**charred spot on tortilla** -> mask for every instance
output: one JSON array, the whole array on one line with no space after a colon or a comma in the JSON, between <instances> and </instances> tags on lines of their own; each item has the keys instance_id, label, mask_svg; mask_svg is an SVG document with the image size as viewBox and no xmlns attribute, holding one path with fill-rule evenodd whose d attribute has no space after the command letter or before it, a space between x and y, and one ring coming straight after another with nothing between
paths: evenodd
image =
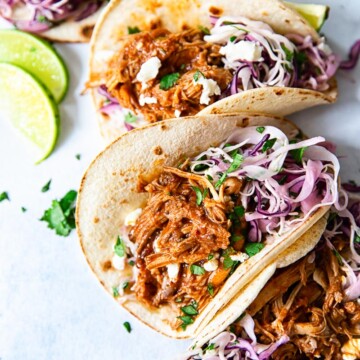
<instances>
[{"instance_id":1,"label":"charred spot on tortilla","mask_svg":"<svg viewBox=\"0 0 360 360\"><path fill-rule=\"evenodd\" d=\"M100 219L97 217L96 216L93 220L93 222L96 223L94 224L99 223Z\"/></svg>"},{"instance_id":2,"label":"charred spot on tortilla","mask_svg":"<svg viewBox=\"0 0 360 360\"><path fill-rule=\"evenodd\" d=\"M164 131L168 129L169 128L165 125L167 124L162 124L160 128L163 132Z\"/></svg>"},{"instance_id":3,"label":"charred spot on tortilla","mask_svg":"<svg viewBox=\"0 0 360 360\"><path fill-rule=\"evenodd\" d=\"M86 25L81 28L81 33L85 38L89 40L91 37L93 32L94 26L95 25Z\"/></svg>"},{"instance_id":4,"label":"charred spot on tortilla","mask_svg":"<svg viewBox=\"0 0 360 360\"><path fill-rule=\"evenodd\" d=\"M104 271L108 271L113 268L111 260L107 260L109 261L105 261L102 265L102 267Z\"/></svg>"},{"instance_id":5,"label":"charred spot on tortilla","mask_svg":"<svg viewBox=\"0 0 360 360\"><path fill-rule=\"evenodd\" d=\"M223 13L223 9L215 7L216 6L212 6L209 8L209 12L214 15L219 16Z\"/></svg>"},{"instance_id":6,"label":"charred spot on tortilla","mask_svg":"<svg viewBox=\"0 0 360 360\"><path fill-rule=\"evenodd\" d=\"M157 155L162 155L163 153L163 148L162 150L161 146L156 146L153 150L154 154Z\"/></svg>"},{"instance_id":7,"label":"charred spot on tortilla","mask_svg":"<svg viewBox=\"0 0 360 360\"><path fill-rule=\"evenodd\" d=\"M275 91L275 95L279 96L284 95L282 94L286 91L283 89L278 89Z\"/></svg>"}]
</instances>

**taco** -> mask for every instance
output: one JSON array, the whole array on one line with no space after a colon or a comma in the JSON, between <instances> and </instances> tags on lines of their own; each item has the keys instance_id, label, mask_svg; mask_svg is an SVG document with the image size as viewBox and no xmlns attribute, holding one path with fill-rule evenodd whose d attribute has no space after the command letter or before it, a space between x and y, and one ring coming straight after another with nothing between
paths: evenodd
<instances>
[{"instance_id":1,"label":"taco","mask_svg":"<svg viewBox=\"0 0 360 360\"><path fill-rule=\"evenodd\" d=\"M99 115L101 133L108 139L113 139L124 132L151 122L183 116L190 116L200 113L223 113L252 111L282 116L313 106L335 102L337 91L334 75L339 64L339 59L309 23L292 8L281 1L269 0L212 1L208 0L195 1L185 0L175 3L170 0L153 2L148 0L131 0L127 1L113 0L108 7L97 24L92 41L89 80L87 86L92 89L94 102Z\"/></svg>"},{"instance_id":2,"label":"taco","mask_svg":"<svg viewBox=\"0 0 360 360\"><path fill-rule=\"evenodd\" d=\"M190 360L247 358L255 359L311 359L315 358L356 360L360 358L360 277L359 273L360 257L360 247L357 239L360 234L360 198L351 196L346 210L339 212L336 208L331 209L326 228L319 243L314 250L300 260L285 268L277 271L251 303L244 305L239 298L224 310L223 316L219 315L216 319L197 340L197 346L181 358Z\"/></svg>"},{"instance_id":3,"label":"taco","mask_svg":"<svg viewBox=\"0 0 360 360\"><path fill-rule=\"evenodd\" d=\"M84 175L78 197L76 220L81 246L90 266L104 288L129 311L146 324L166 335L179 338L191 337L199 327L203 327L243 288L251 284L255 296L277 268L290 264L314 247L325 228L323 218L332 204L339 206L337 182L339 167L336 157L323 146L324 138L306 139L297 127L286 120L260 115L223 115L175 119L150 125L124 134L97 156ZM292 247L296 247L284 261L278 261L278 255ZM265 274L264 282L250 282L260 274Z\"/></svg>"},{"instance_id":4,"label":"taco","mask_svg":"<svg viewBox=\"0 0 360 360\"><path fill-rule=\"evenodd\" d=\"M89 0L85 1L71 0L64 0L60 1L56 0L45 1L41 0L1 0L0 7L0 16L9 21L20 30L32 33L50 40L60 42L88 42L91 37L93 29L101 11L107 2L104 0Z\"/></svg>"}]
</instances>

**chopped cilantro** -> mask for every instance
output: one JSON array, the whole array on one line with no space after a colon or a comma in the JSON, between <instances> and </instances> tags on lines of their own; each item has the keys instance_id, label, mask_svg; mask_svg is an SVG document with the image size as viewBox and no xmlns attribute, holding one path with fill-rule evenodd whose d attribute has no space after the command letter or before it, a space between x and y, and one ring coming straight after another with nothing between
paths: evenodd
<instances>
[{"instance_id":1,"label":"chopped cilantro","mask_svg":"<svg viewBox=\"0 0 360 360\"><path fill-rule=\"evenodd\" d=\"M294 57L294 53L290 50L283 44L281 44L281 47L285 53L286 59L286 61L291 62L292 62Z\"/></svg>"},{"instance_id":2,"label":"chopped cilantro","mask_svg":"<svg viewBox=\"0 0 360 360\"><path fill-rule=\"evenodd\" d=\"M117 287L113 287L112 289L113 293L113 297L115 297L115 298L119 296L119 291Z\"/></svg>"},{"instance_id":3,"label":"chopped cilantro","mask_svg":"<svg viewBox=\"0 0 360 360\"><path fill-rule=\"evenodd\" d=\"M114 252L116 255L120 257L124 257L126 254L126 248L124 242L121 238L122 237L118 236L116 243L114 247Z\"/></svg>"},{"instance_id":4,"label":"chopped cilantro","mask_svg":"<svg viewBox=\"0 0 360 360\"><path fill-rule=\"evenodd\" d=\"M196 70L196 71L193 76L194 81L196 82L198 81L200 76L201 76L205 78L205 76L200 70Z\"/></svg>"},{"instance_id":5,"label":"chopped cilantro","mask_svg":"<svg viewBox=\"0 0 360 360\"><path fill-rule=\"evenodd\" d=\"M245 238L243 237L245 236L239 235L232 234L230 238L230 241L232 245L237 242Z\"/></svg>"},{"instance_id":6,"label":"chopped cilantro","mask_svg":"<svg viewBox=\"0 0 360 360\"><path fill-rule=\"evenodd\" d=\"M36 19L38 22L42 23L46 22L46 17L43 15L38 15Z\"/></svg>"},{"instance_id":7,"label":"chopped cilantro","mask_svg":"<svg viewBox=\"0 0 360 360\"><path fill-rule=\"evenodd\" d=\"M194 320L191 316L187 315L183 316L179 316L178 319L180 319L182 322L182 324L180 325L183 330L186 330L186 327L194 322Z\"/></svg>"},{"instance_id":8,"label":"chopped cilantro","mask_svg":"<svg viewBox=\"0 0 360 360\"><path fill-rule=\"evenodd\" d=\"M23 207L21 207L21 210L23 213L27 211L27 208Z\"/></svg>"},{"instance_id":9,"label":"chopped cilantro","mask_svg":"<svg viewBox=\"0 0 360 360\"><path fill-rule=\"evenodd\" d=\"M278 181L279 185L281 185L285 184L285 183L287 179L287 175L285 175Z\"/></svg>"},{"instance_id":10,"label":"chopped cilantro","mask_svg":"<svg viewBox=\"0 0 360 360\"><path fill-rule=\"evenodd\" d=\"M176 73L168 74L162 77L160 81L160 89L165 90L167 90L173 87L176 83L180 77L180 75L177 71Z\"/></svg>"},{"instance_id":11,"label":"chopped cilantro","mask_svg":"<svg viewBox=\"0 0 360 360\"><path fill-rule=\"evenodd\" d=\"M129 123L133 123L137 121L137 116L134 115L130 112L128 112L125 116L124 121L125 119L125 122Z\"/></svg>"},{"instance_id":12,"label":"chopped cilantro","mask_svg":"<svg viewBox=\"0 0 360 360\"><path fill-rule=\"evenodd\" d=\"M237 37L235 36L231 36L230 38L230 42L234 42L235 41Z\"/></svg>"},{"instance_id":13,"label":"chopped cilantro","mask_svg":"<svg viewBox=\"0 0 360 360\"><path fill-rule=\"evenodd\" d=\"M235 206L234 209L235 214L240 217L243 217L245 214L245 208L242 206Z\"/></svg>"},{"instance_id":14,"label":"chopped cilantro","mask_svg":"<svg viewBox=\"0 0 360 360\"><path fill-rule=\"evenodd\" d=\"M136 26L134 27L128 26L128 34L135 34L140 32L140 29Z\"/></svg>"},{"instance_id":15,"label":"chopped cilantro","mask_svg":"<svg viewBox=\"0 0 360 360\"><path fill-rule=\"evenodd\" d=\"M214 255L212 253L208 255L208 260L212 260L214 257Z\"/></svg>"},{"instance_id":16,"label":"chopped cilantro","mask_svg":"<svg viewBox=\"0 0 360 360\"><path fill-rule=\"evenodd\" d=\"M186 66L185 64L181 64L180 69L180 70L184 70Z\"/></svg>"},{"instance_id":17,"label":"chopped cilantro","mask_svg":"<svg viewBox=\"0 0 360 360\"><path fill-rule=\"evenodd\" d=\"M81 154L76 154L75 157L78 161L79 160L81 159Z\"/></svg>"},{"instance_id":18,"label":"chopped cilantro","mask_svg":"<svg viewBox=\"0 0 360 360\"><path fill-rule=\"evenodd\" d=\"M210 30L208 28L201 25L198 26L201 31L206 35L210 35Z\"/></svg>"},{"instance_id":19,"label":"chopped cilantro","mask_svg":"<svg viewBox=\"0 0 360 360\"><path fill-rule=\"evenodd\" d=\"M359 243L360 243L360 235L359 235L356 233L355 232L354 242Z\"/></svg>"},{"instance_id":20,"label":"chopped cilantro","mask_svg":"<svg viewBox=\"0 0 360 360\"><path fill-rule=\"evenodd\" d=\"M235 321L235 323L240 321L245 317L246 313L247 312L242 313Z\"/></svg>"},{"instance_id":21,"label":"chopped cilantro","mask_svg":"<svg viewBox=\"0 0 360 360\"><path fill-rule=\"evenodd\" d=\"M263 243L247 243L245 246L245 253L250 257L254 256L255 255L261 251L265 246Z\"/></svg>"},{"instance_id":22,"label":"chopped cilantro","mask_svg":"<svg viewBox=\"0 0 360 360\"><path fill-rule=\"evenodd\" d=\"M328 224L332 222L337 216L337 213L335 212L330 212L328 218L327 222Z\"/></svg>"},{"instance_id":23,"label":"chopped cilantro","mask_svg":"<svg viewBox=\"0 0 360 360\"><path fill-rule=\"evenodd\" d=\"M70 190L60 201L56 200L52 200L52 206L45 211L40 221L44 221L48 223L48 227L55 230L56 234L63 236L68 236L73 228L75 230L75 205L77 194L76 190Z\"/></svg>"},{"instance_id":24,"label":"chopped cilantro","mask_svg":"<svg viewBox=\"0 0 360 360\"><path fill-rule=\"evenodd\" d=\"M130 323L128 322L124 322L123 325L127 332L130 333L131 333L132 329Z\"/></svg>"},{"instance_id":25,"label":"chopped cilantro","mask_svg":"<svg viewBox=\"0 0 360 360\"><path fill-rule=\"evenodd\" d=\"M190 266L190 270L192 274L197 275L204 275L205 273L205 269L203 267L193 264Z\"/></svg>"},{"instance_id":26,"label":"chopped cilantro","mask_svg":"<svg viewBox=\"0 0 360 360\"><path fill-rule=\"evenodd\" d=\"M130 266L134 266L135 264L136 263L132 260L131 260L128 262Z\"/></svg>"},{"instance_id":27,"label":"chopped cilantro","mask_svg":"<svg viewBox=\"0 0 360 360\"><path fill-rule=\"evenodd\" d=\"M225 180L228 174L233 172L239 168L244 159L242 155L240 154L236 154L233 160L233 161L229 167L222 175L215 185L216 188L220 187Z\"/></svg>"},{"instance_id":28,"label":"chopped cilantro","mask_svg":"<svg viewBox=\"0 0 360 360\"><path fill-rule=\"evenodd\" d=\"M207 351L215 349L215 343L211 343L203 350L206 351Z\"/></svg>"},{"instance_id":29,"label":"chopped cilantro","mask_svg":"<svg viewBox=\"0 0 360 360\"><path fill-rule=\"evenodd\" d=\"M200 188L194 186L191 188L195 191L196 195L196 203L199 207L207 195L208 194L208 190L207 188L202 192Z\"/></svg>"},{"instance_id":30,"label":"chopped cilantro","mask_svg":"<svg viewBox=\"0 0 360 360\"><path fill-rule=\"evenodd\" d=\"M265 142L262 148L262 152L266 152L267 150L271 149L277 140L277 138L273 138L271 139L270 139L266 141Z\"/></svg>"},{"instance_id":31,"label":"chopped cilantro","mask_svg":"<svg viewBox=\"0 0 360 360\"><path fill-rule=\"evenodd\" d=\"M303 147L299 149L290 150L290 153L296 162L301 164L304 153L307 148L308 147Z\"/></svg>"},{"instance_id":32,"label":"chopped cilantro","mask_svg":"<svg viewBox=\"0 0 360 360\"><path fill-rule=\"evenodd\" d=\"M213 296L214 294L214 288L212 284L210 282L207 286L207 290L210 295Z\"/></svg>"},{"instance_id":33,"label":"chopped cilantro","mask_svg":"<svg viewBox=\"0 0 360 360\"><path fill-rule=\"evenodd\" d=\"M129 282L124 282L122 285L122 289L125 289L129 286Z\"/></svg>"},{"instance_id":34,"label":"chopped cilantro","mask_svg":"<svg viewBox=\"0 0 360 360\"><path fill-rule=\"evenodd\" d=\"M181 303L182 302L182 298L181 297L177 297L176 299L175 297L175 302L177 303Z\"/></svg>"},{"instance_id":35,"label":"chopped cilantro","mask_svg":"<svg viewBox=\"0 0 360 360\"><path fill-rule=\"evenodd\" d=\"M344 265L343 264L342 258L338 251L334 249L333 252L337 259L340 266Z\"/></svg>"},{"instance_id":36,"label":"chopped cilantro","mask_svg":"<svg viewBox=\"0 0 360 360\"><path fill-rule=\"evenodd\" d=\"M50 188L51 182L52 180L51 179L42 187L41 192L47 192Z\"/></svg>"},{"instance_id":37,"label":"chopped cilantro","mask_svg":"<svg viewBox=\"0 0 360 360\"><path fill-rule=\"evenodd\" d=\"M235 334L236 330L234 325L232 323L229 328L229 331Z\"/></svg>"},{"instance_id":38,"label":"chopped cilantro","mask_svg":"<svg viewBox=\"0 0 360 360\"><path fill-rule=\"evenodd\" d=\"M232 267L236 262L234 260L233 261L229 255L225 256L224 259L223 264L225 269L228 269Z\"/></svg>"},{"instance_id":39,"label":"chopped cilantro","mask_svg":"<svg viewBox=\"0 0 360 360\"><path fill-rule=\"evenodd\" d=\"M261 126L262 127L257 127L256 130L258 132L261 134L265 131L265 127Z\"/></svg>"},{"instance_id":40,"label":"chopped cilantro","mask_svg":"<svg viewBox=\"0 0 360 360\"><path fill-rule=\"evenodd\" d=\"M187 305L189 306L181 307L181 311L186 315L197 315L198 313L198 312L195 308L195 307L191 305Z\"/></svg>"},{"instance_id":41,"label":"chopped cilantro","mask_svg":"<svg viewBox=\"0 0 360 360\"><path fill-rule=\"evenodd\" d=\"M209 181L213 181L213 180L212 176L208 175L206 175L206 176Z\"/></svg>"},{"instance_id":42,"label":"chopped cilantro","mask_svg":"<svg viewBox=\"0 0 360 360\"><path fill-rule=\"evenodd\" d=\"M7 192L2 192L0 195L0 202L4 201L5 200L11 201L10 200L9 196Z\"/></svg>"}]
</instances>

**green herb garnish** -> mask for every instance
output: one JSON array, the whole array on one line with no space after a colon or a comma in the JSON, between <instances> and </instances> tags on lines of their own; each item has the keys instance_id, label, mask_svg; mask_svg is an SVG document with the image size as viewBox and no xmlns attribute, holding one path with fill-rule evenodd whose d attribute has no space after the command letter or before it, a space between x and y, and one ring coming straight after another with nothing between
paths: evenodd
<instances>
[{"instance_id":1,"label":"green herb garnish","mask_svg":"<svg viewBox=\"0 0 360 360\"><path fill-rule=\"evenodd\" d=\"M242 155L238 154L236 154L230 166L222 175L215 185L216 188L220 187L225 180L228 174L233 172L239 168L244 159L244 158Z\"/></svg>"},{"instance_id":2,"label":"green herb garnish","mask_svg":"<svg viewBox=\"0 0 360 360\"><path fill-rule=\"evenodd\" d=\"M286 182L287 178L287 175L285 175L277 182L281 185L282 185Z\"/></svg>"},{"instance_id":3,"label":"green herb garnish","mask_svg":"<svg viewBox=\"0 0 360 360\"><path fill-rule=\"evenodd\" d=\"M211 343L203 350L206 351L215 349L215 343Z\"/></svg>"},{"instance_id":4,"label":"green herb garnish","mask_svg":"<svg viewBox=\"0 0 360 360\"><path fill-rule=\"evenodd\" d=\"M38 15L36 19L38 22L42 23L46 22L46 17L43 15Z\"/></svg>"},{"instance_id":5,"label":"green herb garnish","mask_svg":"<svg viewBox=\"0 0 360 360\"><path fill-rule=\"evenodd\" d=\"M235 206L234 209L235 214L240 217L243 217L245 214L245 208L242 206Z\"/></svg>"},{"instance_id":6,"label":"green herb garnish","mask_svg":"<svg viewBox=\"0 0 360 360\"><path fill-rule=\"evenodd\" d=\"M203 267L193 264L190 266L190 270L192 274L197 275L204 275L205 273L205 269Z\"/></svg>"},{"instance_id":7,"label":"green herb garnish","mask_svg":"<svg viewBox=\"0 0 360 360\"><path fill-rule=\"evenodd\" d=\"M121 238L122 237L118 236L116 243L114 246L114 252L117 256L122 257L124 257L126 254L126 248L124 242Z\"/></svg>"},{"instance_id":8,"label":"green herb garnish","mask_svg":"<svg viewBox=\"0 0 360 360\"><path fill-rule=\"evenodd\" d=\"M360 243L360 235L359 235L356 233L355 232L354 242L359 243Z\"/></svg>"},{"instance_id":9,"label":"green herb garnish","mask_svg":"<svg viewBox=\"0 0 360 360\"><path fill-rule=\"evenodd\" d=\"M199 207L207 195L208 194L208 190L207 188L203 190L202 192L200 188L193 186L194 187L190 187L195 191L196 195L196 203Z\"/></svg>"},{"instance_id":10,"label":"green herb garnish","mask_svg":"<svg viewBox=\"0 0 360 360\"><path fill-rule=\"evenodd\" d=\"M337 259L340 266L344 265L343 264L342 258L338 251L334 249L333 252Z\"/></svg>"},{"instance_id":11,"label":"green herb garnish","mask_svg":"<svg viewBox=\"0 0 360 360\"><path fill-rule=\"evenodd\" d=\"M214 255L212 253L208 255L208 260L212 260L214 257Z\"/></svg>"},{"instance_id":12,"label":"green herb garnish","mask_svg":"<svg viewBox=\"0 0 360 360\"><path fill-rule=\"evenodd\" d=\"M180 319L182 322L182 324L180 325L183 330L186 330L186 327L191 324L194 323L194 319L190 316L188 315L184 315L186 316L179 316L178 319Z\"/></svg>"},{"instance_id":13,"label":"green herb garnish","mask_svg":"<svg viewBox=\"0 0 360 360\"><path fill-rule=\"evenodd\" d=\"M265 127L261 126L262 127L257 127L256 130L258 132L261 134L265 131Z\"/></svg>"},{"instance_id":14,"label":"green herb garnish","mask_svg":"<svg viewBox=\"0 0 360 360\"><path fill-rule=\"evenodd\" d=\"M21 210L23 213L27 211L27 208L23 207L21 207Z\"/></svg>"},{"instance_id":15,"label":"green herb garnish","mask_svg":"<svg viewBox=\"0 0 360 360\"><path fill-rule=\"evenodd\" d=\"M130 266L134 266L135 264L136 263L132 260L131 260L128 262Z\"/></svg>"},{"instance_id":16,"label":"green herb garnish","mask_svg":"<svg viewBox=\"0 0 360 360\"><path fill-rule=\"evenodd\" d=\"M307 148L308 147L302 147L302 148L290 150L290 153L296 162L297 163L301 164L304 153Z\"/></svg>"},{"instance_id":17,"label":"green herb garnish","mask_svg":"<svg viewBox=\"0 0 360 360\"><path fill-rule=\"evenodd\" d=\"M263 243L247 243L245 246L245 253L250 257L254 256L255 255L261 251L265 246Z\"/></svg>"},{"instance_id":18,"label":"green herb garnish","mask_svg":"<svg viewBox=\"0 0 360 360\"><path fill-rule=\"evenodd\" d=\"M229 42L234 42L235 41L237 37L235 36L231 36L229 40L231 41Z\"/></svg>"},{"instance_id":19,"label":"green herb garnish","mask_svg":"<svg viewBox=\"0 0 360 360\"><path fill-rule=\"evenodd\" d=\"M136 26L134 27L128 26L128 34L135 34L140 32L140 29Z\"/></svg>"},{"instance_id":20,"label":"green herb garnish","mask_svg":"<svg viewBox=\"0 0 360 360\"><path fill-rule=\"evenodd\" d=\"M125 116L124 121L125 119L125 122L129 123L133 123L137 121L137 116L134 115L130 112L128 112Z\"/></svg>"},{"instance_id":21,"label":"green herb garnish","mask_svg":"<svg viewBox=\"0 0 360 360\"><path fill-rule=\"evenodd\" d=\"M81 154L76 154L75 157L78 161L79 160L81 159Z\"/></svg>"},{"instance_id":22,"label":"green herb garnish","mask_svg":"<svg viewBox=\"0 0 360 360\"><path fill-rule=\"evenodd\" d=\"M292 62L294 57L294 53L290 50L283 44L281 44L281 47L285 53L286 59L286 61L291 62Z\"/></svg>"},{"instance_id":23,"label":"green herb garnish","mask_svg":"<svg viewBox=\"0 0 360 360\"><path fill-rule=\"evenodd\" d=\"M195 72L193 78L196 83L198 81L200 76L204 77L205 79L205 75L199 70L195 70L197 71Z\"/></svg>"},{"instance_id":24,"label":"green herb garnish","mask_svg":"<svg viewBox=\"0 0 360 360\"><path fill-rule=\"evenodd\" d=\"M232 260L230 256L225 256L224 259L223 264L225 269L228 269L232 267L236 262L237 261Z\"/></svg>"},{"instance_id":25,"label":"green herb garnish","mask_svg":"<svg viewBox=\"0 0 360 360\"><path fill-rule=\"evenodd\" d=\"M198 28L206 35L210 35L210 30L208 28L201 25L199 25Z\"/></svg>"},{"instance_id":26,"label":"green herb garnish","mask_svg":"<svg viewBox=\"0 0 360 360\"><path fill-rule=\"evenodd\" d=\"M214 288L212 284L210 282L207 286L207 290L211 297L212 296L214 295Z\"/></svg>"},{"instance_id":27,"label":"green herb garnish","mask_svg":"<svg viewBox=\"0 0 360 360\"><path fill-rule=\"evenodd\" d=\"M168 74L162 77L160 81L160 89L165 90L167 90L173 87L176 83L180 77L180 75L177 71L176 73Z\"/></svg>"},{"instance_id":28,"label":"green herb garnish","mask_svg":"<svg viewBox=\"0 0 360 360\"><path fill-rule=\"evenodd\" d=\"M40 221L44 221L48 223L48 227L55 230L56 234L63 236L68 236L73 228L75 230L75 204L77 195L77 191L71 190L59 201L53 199L51 208L47 209L44 213Z\"/></svg>"},{"instance_id":29,"label":"green herb garnish","mask_svg":"<svg viewBox=\"0 0 360 360\"><path fill-rule=\"evenodd\" d=\"M183 301L181 297L177 297L176 299L175 297L175 302L177 303L181 303Z\"/></svg>"},{"instance_id":30,"label":"green herb garnish","mask_svg":"<svg viewBox=\"0 0 360 360\"><path fill-rule=\"evenodd\" d=\"M51 179L41 188L41 192L47 192L50 188L51 182L52 180Z\"/></svg>"},{"instance_id":31,"label":"green herb garnish","mask_svg":"<svg viewBox=\"0 0 360 360\"><path fill-rule=\"evenodd\" d=\"M129 282L124 282L122 285L122 289L125 289L129 286Z\"/></svg>"},{"instance_id":32,"label":"green herb garnish","mask_svg":"<svg viewBox=\"0 0 360 360\"><path fill-rule=\"evenodd\" d=\"M7 192L2 192L0 195L0 202L4 201L5 200L11 201L10 200L9 196Z\"/></svg>"},{"instance_id":33,"label":"green herb garnish","mask_svg":"<svg viewBox=\"0 0 360 360\"><path fill-rule=\"evenodd\" d=\"M270 139L266 141L265 142L262 148L262 152L266 152L267 150L271 149L277 140L277 138L273 138L271 139Z\"/></svg>"},{"instance_id":34,"label":"green herb garnish","mask_svg":"<svg viewBox=\"0 0 360 360\"><path fill-rule=\"evenodd\" d=\"M112 289L113 293L113 297L115 297L115 298L119 296L119 291L117 287L113 287Z\"/></svg>"},{"instance_id":35,"label":"green herb garnish","mask_svg":"<svg viewBox=\"0 0 360 360\"><path fill-rule=\"evenodd\" d=\"M127 332L130 333L131 333L132 329L130 323L128 322L124 322L123 325Z\"/></svg>"},{"instance_id":36,"label":"green herb garnish","mask_svg":"<svg viewBox=\"0 0 360 360\"><path fill-rule=\"evenodd\" d=\"M181 311L186 315L197 315L198 313L198 312L193 305L187 305L189 306L181 307Z\"/></svg>"}]
</instances>

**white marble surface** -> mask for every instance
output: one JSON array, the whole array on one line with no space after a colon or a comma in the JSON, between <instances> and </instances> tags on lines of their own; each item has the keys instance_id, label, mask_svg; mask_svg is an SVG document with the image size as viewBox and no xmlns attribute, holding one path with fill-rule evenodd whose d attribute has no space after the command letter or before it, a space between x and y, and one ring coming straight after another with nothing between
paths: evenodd
<instances>
[{"instance_id":1,"label":"white marble surface","mask_svg":"<svg viewBox=\"0 0 360 360\"><path fill-rule=\"evenodd\" d=\"M12 201L0 203L0 360L127 359L171 359L186 348L187 342L167 339L147 328L118 306L100 287L90 271L82 255L75 233L67 238L58 237L38 220L54 198L60 198L71 188L77 188L83 172L88 164L103 145L98 132L89 96L79 96L85 82L88 45L59 45L57 47L69 66L71 77L70 91L61 107L62 116L61 135L56 150L50 158L38 166L33 165L22 142L4 119L0 120L0 192L7 190ZM309 110L291 117L310 135L322 135L338 144L339 153L342 157L342 172L344 180L351 179L360 181L360 65L356 70L349 73L339 72L340 99L336 105ZM334 49L344 56L352 43L360 37L360 2L356 0L327 0L332 7L331 16L323 29ZM52 178L51 190L46 193L41 193L41 187ZM129 335L123 328L123 321L131 322L133 330ZM78 152L82 155L80 162L74 157ZM29 210L25 213L20 212L22 205Z\"/></svg>"}]
</instances>

